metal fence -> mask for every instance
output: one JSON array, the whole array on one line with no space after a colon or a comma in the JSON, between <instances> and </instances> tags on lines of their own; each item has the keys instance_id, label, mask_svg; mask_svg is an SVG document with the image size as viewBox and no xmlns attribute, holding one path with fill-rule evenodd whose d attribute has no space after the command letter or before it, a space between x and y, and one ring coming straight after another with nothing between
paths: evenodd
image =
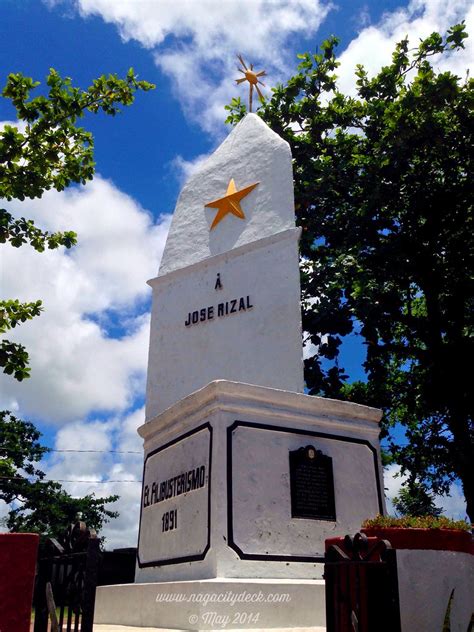
<instances>
[{"instance_id":1,"label":"metal fence","mask_svg":"<svg viewBox=\"0 0 474 632\"><path fill-rule=\"evenodd\" d=\"M346 536L342 545L332 544L326 552L324 577L326 581L326 618L327 632L401 632L396 555L396 551L392 549L388 541L379 539L370 541L365 535L358 533L354 537Z\"/></svg>"},{"instance_id":2,"label":"metal fence","mask_svg":"<svg viewBox=\"0 0 474 632\"><path fill-rule=\"evenodd\" d=\"M48 540L46 553L38 560L38 571L34 597L35 615L34 632L92 632L93 628L95 597L100 557L100 542L93 530L88 530L84 522L79 521L69 529L66 539L60 543L54 539Z\"/></svg>"}]
</instances>

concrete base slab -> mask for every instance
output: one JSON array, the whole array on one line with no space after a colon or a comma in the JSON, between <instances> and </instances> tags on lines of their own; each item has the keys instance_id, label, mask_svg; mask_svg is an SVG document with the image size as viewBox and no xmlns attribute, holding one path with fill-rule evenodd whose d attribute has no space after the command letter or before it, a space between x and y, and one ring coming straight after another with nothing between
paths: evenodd
<instances>
[{"instance_id":1,"label":"concrete base slab","mask_svg":"<svg viewBox=\"0 0 474 632\"><path fill-rule=\"evenodd\" d=\"M378 440L380 411L359 405L219 379L185 398L138 429L144 440L145 462L136 583L198 581L214 578L322 579L326 538L357 532L365 518L384 512L382 476ZM301 496L303 507L295 508L296 494L290 490L297 480L295 464L290 467L290 457L310 448L313 455L321 454L327 469L304 475L316 477L299 483L306 490ZM323 490L326 501L318 505Z\"/></svg>"},{"instance_id":2,"label":"concrete base slab","mask_svg":"<svg viewBox=\"0 0 474 632\"><path fill-rule=\"evenodd\" d=\"M158 629L161 632L185 632L183 631L174 629L166 628L158 628L126 626L111 624L113 625L105 624L95 624L93 627L93 632L157 632Z\"/></svg>"},{"instance_id":3,"label":"concrete base slab","mask_svg":"<svg viewBox=\"0 0 474 632\"><path fill-rule=\"evenodd\" d=\"M139 628L131 627L128 625L113 625L99 624L94 626L94 632L186 632L186 630L178 630L170 628ZM326 632L326 628L317 627L315 628L273 628L273 632L291 632L296 629L299 632ZM245 632L262 632L262 628L253 629L245 630ZM242 632L238 630L234 630L234 632Z\"/></svg>"},{"instance_id":4,"label":"concrete base slab","mask_svg":"<svg viewBox=\"0 0 474 632\"><path fill-rule=\"evenodd\" d=\"M97 587L94 625L122 626L179 630L246 630L294 628L325 628L325 586L323 580L244 580L219 578L199 581L165 582L106 586Z\"/></svg>"}]
</instances>

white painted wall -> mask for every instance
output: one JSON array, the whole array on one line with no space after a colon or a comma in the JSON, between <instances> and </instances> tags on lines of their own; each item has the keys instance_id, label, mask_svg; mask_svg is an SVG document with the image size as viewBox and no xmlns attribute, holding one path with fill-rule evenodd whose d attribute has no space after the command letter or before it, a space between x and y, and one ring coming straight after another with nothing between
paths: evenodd
<instances>
[{"instance_id":1,"label":"white painted wall","mask_svg":"<svg viewBox=\"0 0 474 632\"><path fill-rule=\"evenodd\" d=\"M304 386L301 329L300 294L298 259L298 229L294 228L246 245L151 281L153 292L145 419L149 420L179 400L216 379L226 379L293 391L302 392ZM218 304L242 299L253 306L222 317L218 317ZM213 307L213 319L185 326L190 312ZM222 289L215 289L217 274L220 274Z\"/></svg>"},{"instance_id":2,"label":"white painted wall","mask_svg":"<svg viewBox=\"0 0 474 632\"><path fill-rule=\"evenodd\" d=\"M324 556L324 540L338 534L356 533L365 518L378 514L376 479L374 475L373 454L366 445L342 442L332 439L255 428L239 427L234 432L233 450L234 526L234 537L239 546L248 553L267 552L271 555L306 555L310 554ZM332 458L336 504L336 521L292 518L289 470L289 452L310 444ZM316 428L304 425L310 431ZM293 422L298 430L303 429Z\"/></svg>"},{"instance_id":3,"label":"white painted wall","mask_svg":"<svg viewBox=\"0 0 474 632\"><path fill-rule=\"evenodd\" d=\"M474 556L466 553L447 551L421 550L397 550L397 562L402 632L442 632L444 619L451 591L455 589L451 610L450 632L467 632L474 608Z\"/></svg>"},{"instance_id":4,"label":"white painted wall","mask_svg":"<svg viewBox=\"0 0 474 632\"><path fill-rule=\"evenodd\" d=\"M153 290L146 404L146 420L151 419L179 400L216 379L232 380L300 392L304 389L301 325L298 240L300 232L295 226L292 163L289 145L276 134L256 114L248 114L232 131L227 138L183 188L174 213L158 276L149 282ZM229 214L211 231L217 208L206 208L206 204L225 196L230 179L234 179L237 190L259 183L240 203L245 219ZM228 304L233 300L243 301L246 308L221 318L218 313L218 304ZM186 327L187 315L209 309L211 317ZM218 273L221 279L222 289L215 288Z\"/></svg>"},{"instance_id":5,"label":"white painted wall","mask_svg":"<svg viewBox=\"0 0 474 632\"><path fill-rule=\"evenodd\" d=\"M177 534L160 534L162 513L169 508L186 506L197 509L195 491L178 502L170 500L148 508L145 522L151 534L155 524L155 537L140 541L140 560L154 560L167 550L179 553L191 550L204 525L210 522L210 548L204 560L137 569L136 582L195 580L214 578L243 578L318 579L322 578L323 564L315 560L295 561L291 556L323 557L325 538L357 532L364 518L374 516L379 510L375 475L381 471L378 439L380 411L363 406L279 390L226 381L216 381L185 398L141 427L139 431L145 442L145 455L208 422L212 428L211 491L211 509L209 517L204 499L199 504L200 514L191 521L181 521ZM336 521L291 518L289 479L289 451L311 444L332 457L335 483ZM190 457L186 439L165 450L167 459L153 458L153 477L159 470L161 478L187 470ZM242 559L235 547L230 546L228 514L229 500L227 486L231 476L232 483L233 538L236 546L245 554L258 555L260 560ZM236 427L232 435L232 469L228 457L228 429L236 420L256 424L258 428ZM376 449L376 469L373 453L366 445L338 440L352 438L370 443ZM312 436L312 431L334 435L331 439ZM279 561L268 559L270 555L287 556ZM263 430L261 425L274 425L277 429Z\"/></svg>"},{"instance_id":6,"label":"white painted wall","mask_svg":"<svg viewBox=\"0 0 474 632\"><path fill-rule=\"evenodd\" d=\"M279 630L301 628L303 632L325 632L324 581L266 580L230 580L220 579L216 580L108 586L98 586L96 594L94 624L114 624L122 626L153 627L153 630L203 630L248 629L259 630L275 628Z\"/></svg>"},{"instance_id":7,"label":"white painted wall","mask_svg":"<svg viewBox=\"0 0 474 632\"><path fill-rule=\"evenodd\" d=\"M195 556L205 551L208 541L208 500L210 471L209 466L211 435L206 428L180 441L179 444L170 446L148 457L145 467L143 491L146 485L146 502L142 506L139 540L140 559L141 563L164 561L170 558ZM204 485L183 493L183 486L173 479L190 474L192 483L192 473L197 476L202 467ZM160 487L168 481L167 490L174 495L169 498L160 499ZM157 488L155 492L154 483Z\"/></svg>"},{"instance_id":8,"label":"white painted wall","mask_svg":"<svg viewBox=\"0 0 474 632\"><path fill-rule=\"evenodd\" d=\"M183 188L175 209L159 272L160 276L240 246L294 227L294 203L291 153L288 143L276 134L255 114L248 114L232 131L222 144L190 179ZM231 177L239 190L258 181L259 185L242 200L241 205L246 217L244 221L229 214L213 231L209 231L217 209L205 208L205 204L224 196Z\"/></svg>"}]
</instances>

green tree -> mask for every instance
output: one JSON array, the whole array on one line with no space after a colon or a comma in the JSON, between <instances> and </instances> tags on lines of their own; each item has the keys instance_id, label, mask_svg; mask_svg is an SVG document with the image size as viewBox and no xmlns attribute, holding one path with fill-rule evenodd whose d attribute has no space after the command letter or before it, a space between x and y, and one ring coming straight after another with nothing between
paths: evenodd
<instances>
[{"instance_id":1,"label":"green tree","mask_svg":"<svg viewBox=\"0 0 474 632\"><path fill-rule=\"evenodd\" d=\"M0 499L12 507L4 523L10 531L21 532L35 532L47 537L59 537L68 525L75 521L76 513L81 512L88 527L100 531L104 523L118 516L117 512L106 509L105 505L116 501L118 496L99 498L89 495L82 498L74 498L64 491L59 483L45 479L45 473L36 466L49 449L40 444L41 434L32 423L19 419L7 411L0 411Z\"/></svg>"},{"instance_id":2,"label":"green tree","mask_svg":"<svg viewBox=\"0 0 474 632\"><path fill-rule=\"evenodd\" d=\"M319 53L301 55L297 72L285 85L278 85L257 113L290 144L293 155L297 222L303 227L301 249L303 328L319 352L305 362L305 375L309 392L380 407L384 412L382 436L387 436L394 425L402 423L408 443L403 446L388 438L391 456L413 479L426 484L436 493L448 493L451 481L461 479L470 519L474 521L474 494L473 399L471 361L474 351L474 230L472 200L473 112L473 80L434 70L430 58L436 55L436 60L463 48L466 35L463 22L449 29L445 38L435 32L412 50L406 38L396 46L391 63L372 78L358 65L355 97L342 94L337 86L336 37L324 42ZM341 341L349 334L359 335L367 350L364 364L367 380L350 384L339 359ZM240 99L232 100L227 121L235 124L246 112Z\"/></svg>"},{"instance_id":3,"label":"green tree","mask_svg":"<svg viewBox=\"0 0 474 632\"><path fill-rule=\"evenodd\" d=\"M73 86L69 78L63 78L52 68L46 80L47 94L30 95L41 84L19 73L9 75L2 96L10 100L16 111L19 126L6 125L0 132L0 200L20 200L40 198L45 191L52 189L61 191L73 183L85 183L94 177L93 136L77 124L85 113L104 113L115 117L121 107L131 105L138 90L149 91L154 85L138 79L131 68L123 80L114 75L100 76L85 90ZM30 422L20 420L4 410L0 415L0 498L12 507L5 523L10 530L39 532L45 535L58 535L80 511L89 527L99 530L104 523L118 514L105 508L106 504L116 500L118 496L73 498L56 482L45 480L45 474L35 466L48 450L39 443L40 434ZM0 242L10 247L30 246L39 252L60 247L71 248L76 242L76 234L71 231L50 233L41 229L31 219L15 218L6 208L0 208ZM41 300L21 304L17 299L0 299L0 335L39 315L43 309ZM3 338L0 342L0 365L5 373L20 381L30 376L28 353L23 345Z\"/></svg>"},{"instance_id":4,"label":"green tree","mask_svg":"<svg viewBox=\"0 0 474 632\"><path fill-rule=\"evenodd\" d=\"M392 499L393 504L396 512L402 516L427 516L440 517L444 510L435 506L433 495L424 484L415 481L414 483L409 483L401 487L399 494Z\"/></svg>"},{"instance_id":5,"label":"green tree","mask_svg":"<svg viewBox=\"0 0 474 632\"><path fill-rule=\"evenodd\" d=\"M114 75L102 76L94 80L91 86L85 90L73 86L70 78L63 78L52 68L46 80L49 92L32 97L30 93L41 84L19 73L9 75L2 95L11 101L22 127L6 125L0 133L0 200L21 200L39 198L46 190L55 189L60 192L72 183L85 183L93 178L94 172L93 151L94 147L92 134L76 124L86 112L95 113L102 112L113 117L120 111L119 106L132 104L137 90L147 91L153 88L153 83L139 81L131 68L123 80ZM0 208L0 243L7 243L17 248L26 244L40 252L62 246L69 248L76 243L76 234L71 231L50 233L38 228L31 219L15 218L5 208ZM16 300L0 300L0 335L40 314L42 307L41 300L28 303L20 303ZM28 353L23 345L3 339L0 342L0 365L6 373L20 381L29 376Z\"/></svg>"}]
</instances>

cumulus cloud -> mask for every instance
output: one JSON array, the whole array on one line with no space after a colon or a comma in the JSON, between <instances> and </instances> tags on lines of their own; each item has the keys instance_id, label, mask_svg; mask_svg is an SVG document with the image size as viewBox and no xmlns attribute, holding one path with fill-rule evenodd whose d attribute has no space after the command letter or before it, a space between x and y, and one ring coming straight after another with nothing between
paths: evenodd
<instances>
[{"instance_id":1,"label":"cumulus cloud","mask_svg":"<svg viewBox=\"0 0 474 632\"><path fill-rule=\"evenodd\" d=\"M96 15L117 27L124 41L134 39L152 51L156 65L170 78L176 95L189 117L199 122L206 131L219 134L225 115L223 106L238 93L231 79L238 74L236 70L236 53L241 53L256 64L263 65L269 73L268 84L273 85L288 73L288 64L294 62L294 55L289 51L288 40L293 35L309 36L315 32L331 8L331 3L318 0L226 0L220 3L213 0L202 0L198 3L193 0L163 0L159 2L137 2L133 0L73 0L73 4L82 16ZM59 0L48 0L49 5L57 4Z\"/></svg>"},{"instance_id":2,"label":"cumulus cloud","mask_svg":"<svg viewBox=\"0 0 474 632\"><path fill-rule=\"evenodd\" d=\"M218 137L223 134L224 107L231 97L241 93L230 79L237 75L235 54L239 52L257 65L267 68L268 76L265 80L269 87L285 80L294 70L295 58L290 42L293 35L313 36L334 5L328 0L228 0L218 3L213 0L203 0L197 3L192 0L165 0L161 2L138 2L130 0L69 0L82 17L95 15L116 26L124 41L134 39L150 50L158 67L170 78L176 96L189 118L197 122L209 133ZM395 44L408 35L413 45L434 31L445 32L448 27L465 18L469 32L474 36L474 9L468 0L454 0L448 3L438 0L412 0L406 5L385 13L377 24L371 24L367 6L363 6L356 18L360 31L343 52L339 72L341 89L346 92L355 92L354 70L357 63L363 63L370 73L374 73L384 64L388 63ZM472 46L469 39L465 52L444 57L438 66L463 75L472 62ZM47 0L50 6L68 0Z\"/></svg>"},{"instance_id":3,"label":"cumulus cloud","mask_svg":"<svg viewBox=\"0 0 474 632\"><path fill-rule=\"evenodd\" d=\"M41 465L48 478L61 481L64 488L75 497L93 493L97 496L120 495L120 500L109 507L121 515L103 529L108 548L135 545L137 538L143 456L141 440L135 429L144 422L144 408L134 409L135 401L143 399L148 347L150 290L145 280L156 276L171 218L164 214L157 222L133 199L116 188L113 183L98 176L85 187L74 187L64 192L48 192L39 200L9 203L8 208L17 216L25 215L47 230L76 230L79 244L70 251L62 249L37 253L27 245L19 250L6 245L2 250L2 292L4 296L16 297L23 301L43 300L45 311L41 316L10 332L8 338L20 341L30 352L32 377L20 384L2 374L0 378L1 405L26 418L30 416L57 426L53 451ZM8 507L0 502L0 519L7 515Z\"/></svg>"},{"instance_id":4,"label":"cumulus cloud","mask_svg":"<svg viewBox=\"0 0 474 632\"><path fill-rule=\"evenodd\" d=\"M93 493L97 496L119 495L119 500L109 507L120 512L119 518L110 522L103 530L109 548L136 545L143 460L143 450L136 429L144 420L143 408L134 409L135 402L143 400L148 348L150 292L145 280L156 276L171 218L163 214L157 222L134 199L120 191L112 182L97 176L84 187L73 187L63 192L47 192L42 199L8 203L7 208L17 217L24 215L46 230L75 230L78 235L78 245L69 251L62 249L38 253L28 246L17 249L7 245L2 248L2 295L26 301L43 300L45 311L41 316L9 332L9 337L24 344L31 355L32 377L20 384L5 375L0 375L1 405L23 417L36 419L41 427L53 423L58 427L54 440L54 450L41 465L48 478L61 481L64 488L75 497ZM0 520L6 516L10 508L0 502Z\"/></svg>"},{"instance_id":5,"label":"cumulus cloud","mask_svg":"<svg viewBox=\"0 0 474 632\"><path fill-rule=\"evenodd\" d=\"M370 76L376 74L382 66L389 63L396 43L408 36L411 48L416 47L420 40L435 32L445 33L449 27L465 19L470 38L466 41L464 50L449 54L434 60L434 66L441 70L449 70L464 78L467 69L473 66L474 8L469 0L454 0L448 3L437 0L412 0L409 4L394 11L385 13L377 24L368 26L362 29L356 38L351 41L340 57L341 66L338 70L340 90L346 93L355 93L355 80L354 71L357 64L363 64Z\"/></svg>"},{"instance_id":6,"label":"cumulus cloud","mask_svg":"<svg viewBox=\"0 0 474 632\"><path fill-rule=\"evenodd\" d=\"M117 501L106 505L107 509L118 512L119 516L106 524L99 534L105 538L105 545L108 550L137 545L140 508L143 459L142 441L137 432L137 428L144 423L145 416L144 407L140 407L129 414L113 416L106 420L96 419L86 422L77 420L69 423L58 430L54 442L54 451L45 457L39 466L45 473L47 479L59 481L64 489L74 497L83 497L91 493L97 497L120 496ZM6 518L10 508L6 503L0 500L0 532L5 531L2 521Z\"/></svg>"},{"instance_id":7,"label":"cumulus cloud","mask_svg":"<svg viewBox=\"0 0 474 632\"><path fill-rule=\"evenodd\" d=\"M188 160L183 157L184 156L178 155L174 158L170 165L180 185L183 186L189 179L193 175L202 167L210 156L211 152L205 154L201 154L192 159Z\"/></svg>"},{"instance_id":8,"label":"cumulus cloud","mask_svg":"<svg viewBox=\"0 0 474 632\"><path fill-rule=\"evenodd\" d=\"M83 496L93 493L100 498L118 494L119 500L107 506L108 509L119 512L119 517L106 524L100 534L106 538L106 549L137 545L137 538L140 506L143 459L142 441L137 432L137 428L144 423L144 408L138 408L129 414L114 416L104 421L99 419L87 422L75 421L58 430L54 446L56 450L74 450L74 452L54 452L41 464L49 479L64 481L62 485L72 496Z\"/></svg>"},{"instance_id":9,"label":"cumulus cloud","mask_svg":"<svg viewBox=\"0 0 474 632\"><path fill-rule=\"evenodd\" d=\"M38 225L50 230L72 229L78 233L78 245L70 251L62 249L38 253L28 246L17 249L7 246L2 249L2 291L5 296L18 298L23 301L43 300L44 314L10 332L8 338L20 341L30 352L32 377L20 384L3 374L0 378L3 403L30 415L60 424L86 415L92 411L121 411L130 406L136 396L142 396L147 359L149 314L149 289L145 281L156 275L171 216L162 216L158 223L134 200L120 191L110 182L98 177L84 188L73 188L61 193L48 191L40 200L12 203L8 206L18 216L23 214L34 219Z\"/></svg>"}]
</instances>

